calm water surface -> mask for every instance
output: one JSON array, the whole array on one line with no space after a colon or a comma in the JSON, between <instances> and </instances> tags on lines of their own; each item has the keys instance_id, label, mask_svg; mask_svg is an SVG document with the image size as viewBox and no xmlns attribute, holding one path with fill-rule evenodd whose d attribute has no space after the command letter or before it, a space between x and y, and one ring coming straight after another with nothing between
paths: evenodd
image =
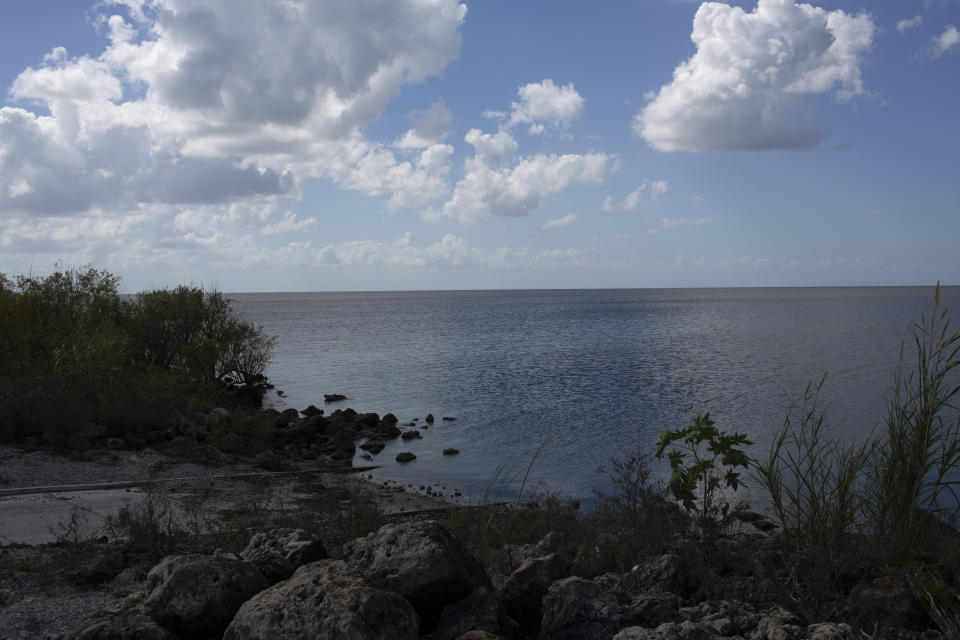
<instances>
[{"instance_id":1,"label":"calm water surface","mask_svg":"<svg viewBox=\"0 0 960 640\"><path fill-rule=\"evenodd\" d=\"M755 440L754 455L763 455L772 430L782 424L786 408L801 394L808 381L828 373L825 394L828 420L836 430L862 437L882 418L890 376L911 323L933 304L933 287L869 288L702 289L233 294L236 310L279 339L268 377L286 394L270 401L278 408L322 405L323 393L345 393L351 400L327 408L351 406L359 411L394 412L403 423L433 413L438 419L420 441L392 442L377 458L376 477L420 484L437 481L481 498L497 473L521 475L538 451L530 482L581 499L607 487L607 478L597 467L640 442L651 447L659 429L688 425L694 412L710 411L719 428L744 431ZM412 450L418 458L407 466L393 462L397 451ZM960 287L944 289L944 303L960 302ZM460 456L442 457L444 447L460 448ZM444 415L457 417L455 422L441 422Z\"/></svg>"}]
</instances>

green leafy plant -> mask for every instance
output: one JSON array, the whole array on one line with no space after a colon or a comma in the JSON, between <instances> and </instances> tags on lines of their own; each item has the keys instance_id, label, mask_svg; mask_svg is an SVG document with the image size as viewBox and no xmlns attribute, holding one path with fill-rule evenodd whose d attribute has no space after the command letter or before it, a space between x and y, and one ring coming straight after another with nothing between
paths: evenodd
<instances>
[{"instance_id":1,"label":"green leafy plant","mask_svg":"<svg viewBox=\"0 0 960 640\"><path fill-rule=\"evenodd\" d=\"M675 431L667 430L661 431L657 440L655 457L662 459L665 453L670 463L672 473L667 487L672 496L690 512L697 512L696 520L705 539L711 539L717 535L730 516L730 505L726 502L721 506L723 488L735 491L740 487L740 473L737 468L749 468L751 461L745 451L739 447L753 444L745 434L724 432L716 428L708 413L696 413L690 426ZM667 450L671 445L676 445L673 449Z\"/></svg>"}]
</instances>

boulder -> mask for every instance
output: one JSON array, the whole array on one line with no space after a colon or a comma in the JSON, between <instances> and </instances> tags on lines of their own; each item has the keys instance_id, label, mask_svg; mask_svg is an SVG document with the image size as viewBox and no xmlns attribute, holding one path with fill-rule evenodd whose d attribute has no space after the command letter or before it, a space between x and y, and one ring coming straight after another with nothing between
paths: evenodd
<instances>
[{"instance_id":1,"label":"boulder","mask_svg":"<svg viewBox=\"0 0 960 640\"><path fill-rule=\"evenodd\" d=\"M253 564L228 558L193 554L166 557L149 572L146 579L144 607L147 614L158 623L184 638L203 638L221 635L241 605L251 597L269 586L267 579Z\"/></svg>"},{"instance_id":2,"label":"boulder","mask_svg":"<svg viewBox=\"0 0 960 640\"><path fill-rule=\"evenodd\" d=\"M454 448L445 448L442 452L444 456L457 455L461 452L458 449Z\"/></svg>"},{"instance_id":3,"label":"boulder","mask_svg":"<svg viewBox=\"0 0 960 640\"><path fill-rule=\"evenodd\" d=\"M410 604L397 594L375 588L360 578L349 574L341 561L323 560L299 568L291 578L255 595L241 606L223 636L223 640L256 640L281 637L285 640L312 640L318 638L343 638L353 640L415 640L420 636L417 616Z\"/></svg>"},{"instance_id":4,"label":"boulder","mask_svg":"<svg viewBox=\"0 0 960 640\"><path fill-rule=\"evenodd\" d=\"M432 424L435 420L433 415L434 414L430 413L425 417L425 421Z\"/></svg>"},{"instance_id":5,"label":"boulder","mask_svg":"<svg viewBox=\"0 0 960 640\"><path fill-rule=\"evenodd\" d=\"M311 417L317 415L323 415L324 410L320 409L312 404L302 411L304 416Z\"/></svg>"},{"instance_id":6,"label":"boulder","mask_svg":"<svg viewBox=\"0 0 960 640\"><path fill-rule=\"evenodd\" d=\"M101 583L111 579L123 570L125 565L125 558L123 553L119 548L109 545L97 545L85 552L85 557L78 563L66 570L66 577L72 582L79 585Z\"/></svg>"},{"instance_id":7,"label":"boulder","mask_svg":"<svg viewBox=\"0 0 960 640\"><path fill-rule=\"evenodd\" d=\"M399 419L392 413L386 413L381 419L380 424L396 425Z\"/></svg>"},{"instance_id":8,"label":"boulder","mask_svg":"<svg viewBox=\"0 0 960 640\"><path fill-rule=\"evenodd\" d=\"M254 463L256 467L268 471L276 472L289 470L293 468L286 460L274 451L265 451L258 454L254 457Z\"/></svg>"},{"instance_id":9,"label":"boulder","mask_svg":"<svg viewBox=\"0 0 960 640\"><path fill-rule=\"evenodd\" d=\"M432 635L432 640L455 640L469 633L485 633L492 637L515 637L517 624L509 618L498 600L490 590L480 586L464 598L448 605L441 610L440 618Z\"/></svg>"},{"instance_id":10,"label":"boulder","mask_svg":"<svg viewBox=\"0 0 960 640\"><path fill-rule=\"evenodd\" d=\"M125 449L127 445L123 438L111 437L113 438L106 438L102 440L102 444L105 448L110 450L117 451Z\"/></svg>"},{"instance_id":11,"label":"boulder","mask_svg":"<svg viewBox=\"0 0 960 640\"><path fill-rule=\"evenodd\" d=\"M436 624L444 607L465 597L479 587L492 591L492 586L482 566L449 531L434 522L412 522L400 524L388 524L365 537L347 543L344 547L344 558L349 568L375 586L395 592L407 599L420 616L423 629L430 632Z\"/></svg>"},{"instance_id":12,"label":"boulder","mask_svg":"<svg viewBox=\"0 0 960 640\"><path fill-rule=\"evenodd\" d=\"M882 627L891 627L912 628L923 622L924 614L919 603L913 595L906 577L890 575L878 578L869 583L862 583L854 587L849 596L849 604L854 613L866 620L877 623Z\"/></svg>"},{"instance_id":13,"label":"boulder","mask_svg":"<svg viewBox=\"0 0 960 640\"><path fill-rule=\"evenodd\" d=\"M91 443L88 439L80 435L74 435L67 438L65 442L65 446L72 451L83 451L90 448Z\"/></svg>"},{"instance_id":14,"label":"boulder","mask_svg":"<svg viewBox=\"0 0 960 640\"><path fill-rule=\"evenodd\" d=\"M547 556L554 552L558 551L563 541L563 534L556 531L551 531L535 544L506 544L505 547L507 549L512 567L517 567L525 561L529 559L540 558Z\"/></svg>"},{"instance_id":15,"label":"boulder","mask_svg":"<svg viewBox=\"0 0 960 640\"><path fill-rule=\"evenodd\" d=\"M364 413L362 414L358 414L357 419L360 424L366 427L376 427L381 421L379 415L376 413Z\"/></svg>"},{"instance_id":16,"label":"boulder","mask_svg":"<svg viewBox=\"0 0 960 640\"><path fill-rule=\"evenodd\" d=\"M455 421L456 419L455 417L447 416L443 416L442 419L444 421Z\"/></svg>"},{"instance_id":17,"label":"boulder","mask_svg":"<svg viewBox=\"0 0 960 640\"><path fill-rule=\"evenodd\" d=\"M361 449L376 454L383 450L385 446L385 442L383 440L375 439L371 439L358 446Z\"/></svg>"},{"instance_id":18,"label":"boulder","mask_svg":"<svg viewBox=\"0 0 960 640\"><path fill-rule=\"evenodd\" d=\"M155 622L149 617L141 613L131 612L120 612L98 611L80 620L76 626L64 636L64 640L179 640L177 636Z\"/></svg>"},{"instance_id":19,"label":"boulder","mask_svg":"<svg viewBox=\"0 0 960 640\"><path fill-rule=\"evenodd\" d=\"M409 430L401 433L401 437L403 440L418 439L422 438L420 431L413 429L415 430Z\"/></svg>"},{"instance_id":20,"label":"boulder","mask_svg":"<svg viewBox=\"0 0 960 640\"><path fill-rule=\"evenodd\" d=\"M239 435L235 433L229 433L223 438L217 446L217 449L223 453L239 455L245 455L249 453L249 449L245 440Z\"/></svg>"},{"instance_id":21,"label":"boulder","mask_svg":"<svg viewBox=\"0 0 960 640\"><path fill-rule=\"evenodd\" d=\"M603 591L594 583L576 576L572 576L555 582L549 588L541 603L543 612L540 639L545 640L597 640L610 638L617 630L630 625L620 624L621 608L614 594L609 591Z\"/></svg>"},{"instance_id":22,"label":"boulder","mask_svg":"<svg viewBox=\"0 0 960 640\"><path fill-rule=\"evenodd\" d=\"M538 634L543 613L541 606L541 601L552 583L568 575L568 567L558 554L554 553L544 557L527 560L508 577L500 593L500 598L506 611L519 625L522 632L533 637Z\"/></svg>"},{"instance_id":23,"label":"boulder","mask_svg":"<svg viewBox=\"0 0 960 640\"><path fill-rule=\"evenodd\" d=\"M338 394L324 394L324 401L327 403L331 403L346 400L346 396L342 394Z\"/></svg>"},{"instance_id":24,"label":"boulder","mask_svg":"<svg viewBox=\"0 0 960 640\"><path fill-rule=\"evenodd\" d=\"M613 636L613 640L708 640L719 637L715 631L707 626L689 621L685 621L681 623L665 623L653 628L645 628L636 626L623 629Z\"/></svg>"},{"instance_id":25,"label":"boulder","mask_svg":"<svg viewBox=\"0 0 960 640\"><path fill-rule=\"evenodd\" d=\"M756 628L746 636L751 640L798 640L803 637L806 627L802 625L801 620L789 611L778 606L764 608L760 613Z\"/></svg>"},{"instance_id":26,"label":"boulder","mask_svg":"<svg viewBox=\"0 0 960 640\"><path fill-rule=\"evenodd\" d=\"M395 457L396 461L402 463L406 463L416 459L416 455L411 452L401 452Z\"/></svg>"},{"instance_id":27,"label":"boulder","mask_svg":"<svg viewBox=\"0 0 960 640\"><path fill-rule=\"evenodd\" d=\"M231 422L231 418L229 410L223 407L219 407L212 410L206 415L204 420L207 425L211 427L221 426L229 424Z\"/></svg>"},{"instance_id":28,"label":"boulder","mask_svg":"<svg viewBox=\"0 0 960 640\"><path fill-rule=\"evenodd\" d=\"M857 636L849 625L844 623L820 623L808 625L805 640L855 640Z\"/></svg>"},{"instance_id":29,"label":"boulder","mask_svg":"<svg viewBox=\"0 0 960 640\"><path fill-rule=\"evenodd\" d=\"M639 594L649 591L666 591L675 594L684 600L692 596L705 581L706 566L692 558L671 552L637 565L624 575L622 581L622 588L630 593Z\"/></svg>"},{"instance_id":30,"label":"boulder","mask_svg":"<svg viewBox=\"0 0 960 640\"><path fill-rule=\"evenodd\" d=\"M690 620L709 626L722 636L746 635L756 629L761 616L754 607L740 600L728 599L716 601L706 601L694 606L681 609L682 614Z\"/></svg>"},{"instance_id":31,"label":"boulder","mask_svg":"<svg viewBox=\"0 0 960 640\"><path fill-rule=\"evenodd\" d=\"M541 603L543 614L540 637L544 640L607 639L619 630L631 626L655 627L664 623L684 621L678 610L678 600L675 595L664 592L648 592L631 598L626 592L606 591L593 582L574 576L553 582Z\"/></svg>"},{"instance_id":32,"label":"boulder","mask_svg":"<svg viewBox=\"0 0 960 640\"><path fill-rule=\"evenodd\" d=\"M297 409L289 408L283 411L275 418L274 423L275 426L281 428L286 428L293 422L299 419L300 413ZM322 415L322 410L318 410L319 414Z\"/></svg>"},{"instance_id":33,"label":"boulder","mask_svg":"<svg viewBox=\"0 0 960 640\"><path fill-rule=\"evenodd\" d=\"M288 579L297 568L309 563L327 558L327 552L321 540L307 531L300 529L279 528L255 534L241 554L241 558L256 566L271 584Z\"/></svg>"},{"instance_id":34,"label":"boulder","mask_svg":"<svg viewBox=\"0 0 960 640\"><path fill-rule=\"evenodd\" d=\"M397 427L395 422L391 422L381 421L373 430L373 434L379 438L384 439L392 439L401 435L401 430Z\"/></svg>"}]
</instances>

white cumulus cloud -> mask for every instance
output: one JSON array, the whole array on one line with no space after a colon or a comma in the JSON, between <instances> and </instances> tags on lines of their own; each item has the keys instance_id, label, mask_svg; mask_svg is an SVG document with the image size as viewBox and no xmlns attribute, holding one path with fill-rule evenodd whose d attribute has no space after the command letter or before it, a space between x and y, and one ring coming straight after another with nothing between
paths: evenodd
<instances>
[{"instance_id":1,"label":"white cumulus cloud","mask_svg":"<svg viewBox=\"0 0 960 640\"><path fill-rule=\"evenodd\" d=\"M911 18L898 21L896 25L897 30L901 33L903 33L909 30L917 27L921 25L923 21L922 15L919 14Z\"/></svg>"},{"instance_id":2,"label":"white cumulus cloud","mask_svg":"<svg viewBox=\"0 0 960 640\"><path fill-rule=\"evenodd\" d=\"M541 231L545 231L557 228L560 228L568 226L576 221L576 214L570 213L560 218L549 220L537 228Z\"/></svg>"},{"instance_id":3,"label":"white cumulus cloud","mask_svg":"<svg viewBox=\"0 0 960 640\"><path fill-rule=\"evenodd\" d=\"M296 215L288 211L283 215L282 219L276 222L268 224L262 228L261 233L265 235L272 235L297 231L316 224L316 219L312 217L301 220L297 220Z\"/></svg>"},{"instance_id":4,"label":"white cumulus cloud","mask_svg":"<svg viewBox=\"0 0 960 640\"><path fill-rule=\"evenodd\" d=\"M453 114L441 99L424 111L414 111L407 115L414 127L407 131L401 139L393 145L401 149L414 149L428 147L441 141L447 136L453 119Z\"/></svg>"},{"instance_id":5,"label":"white cumulus cloud","mask_svg":"<svg viewBox=\"0 0 960 640\"><path fill-rule=\"evenodd\" d=\"M456 184L452 194L439 211L430 209L424 212L425 218L434 220L443 217L457 218L464 222L472 222L489 215L506 216L523 216L538 208L543 200L577 183L602 183L613 168L613 158L607 154L595 152L583 154L539 154L513 159L518 147L514 139L503 131L491 136L474 128L466 136L466 141L475 147L475 156L465 159L465 175Z\"/></svg>"},{"instance_id":6,"label":"white cumulus cloud","mask_svg":"<svg viewBox=\"0 0 960 640\"><path fill-rule=\"evenodd\" d=\"M603 211L607 212L620 211L632 211L638 209L642 204L642 199L645 193L649 192L651 199L656 200L662 199L666 194L669 189L667 182L662 180L654 181L646 180L636 189L627 195L623 200L618 202L611 196L607 196L604 200L602 206Z\"/></svg>"},{"instance_id":7,"label":"white cumulus cloud","mask_svg":"<svg viewBox=\"0 0 960 640\"><path fill-rule=\"evenodd\" d=\"M512 103L507 125L511 127L520 124L531 124L527 132L533 135L544 133L547 126L563 130L569 128L579 117L583 107L584 100L571 83L561 86L557 85L550 79L546 79L539 83L531 83L521 86L518 90L518 100Z\"/></svg>"},{"instance_id":8,"label":"white cumulus cloud","mask_svg":"<svg viewBox=\"0 0 960 640\"><path fill-rule=\"evenodd\" d=\"M941 56L960 43L960 31L953 25L947 25L944 31L941 35L934 38L932 43L933 49L933 57L936 58Z\"/></svg>"},{"instance_id":9,"label":"white cumulus cloud","mask_svg":"<svg viewBox=\"0 0 960 640\"><path fill-rule=\"evenodd\" d=\"M109 41L100 56L73 57L61 46L48 53L41 66L26 68L11 85L10 96L17 104L0 108L0 216L125 215L149 204L228 206L241 200L297 197L302 179L325 176L346 187L387 198L391 207L420 206L426 199L446 197L449 146L438 146L451 117L442 102L413 115L413 132L402 147L422 153L410 159L398 158L385 145L367 140L359 130L376 119L403 86L435 75L458 55L466 6L454 0L329 0L321 3L304 0L209 0L199 4L174 0L103 0L96 5L94 22L107 27Z\"/></svg>"},{"instance_id":10,"label":"white cumulus cloud","mask_svg":"<svg viewBox=\"0 0 960 640\"><path fill-rule=\"evenodd\" d=\"M656 234L663 231L680 227L695 226L706 224L712 221L712 217L694 218L676 218L662 217L657 227L648 230L648 234Z\"/></svg>"},{"instance_id":11,"label":"white cumulus cloud","mask_svg":"<svg viewBox=\"0 0 960 640\"><path fill-rule=\"evenodd\" d=\"M672 82L660 88L634 118L633 131L660 151L729 151L806 148L816 145L827 134L823 128L809 121L802 111L804 96L836 90L837 98L845 99L862 92L861 66L872 45L875 26L868 14L853 16L841 10L830 11L791 0L758 0L757 8L748 13L741 8L717 2L703 2L695 16L691 37L698 50L674 70Z\"/></svg>"}]
</instances>

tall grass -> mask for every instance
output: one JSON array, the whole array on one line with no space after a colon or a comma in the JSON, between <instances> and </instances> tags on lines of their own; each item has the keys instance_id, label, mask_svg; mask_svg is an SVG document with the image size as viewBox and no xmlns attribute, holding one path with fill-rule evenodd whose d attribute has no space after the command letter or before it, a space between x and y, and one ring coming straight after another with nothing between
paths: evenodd
<instances>
[{"instance_id":1,"label":"tall grass","mask_svg":"<svg viewBox=\"0 0 960 640\"><path fill-rule=\"evenodd\" d=\"M951 329L948 307L941 308L941 290L938 282L935 294L935 307L929 315L921 315L920 323L913 324L912 367L902 344L900 360L893 377L893 388L887 404L884 439L875 449L869 465L871 506L874 528L879 533L888 534L894 556L903 557L920 539L925 522L931 512L942 519L956 518L958 502L957 488L960 483L960 417L956 401L960 388L960 332Z\"/></svg>"},{"instance_id":2,"label":"tall grass","mask_svg":"<svg viewBox=\"0 0 960 640\"><path fill-rule=\"evenodd\" d=\"M836 551L846 534L863 530L866 518L866 505L863 472L875 445L870 437L861 445L849 444L829 434L824 415L818 408L818 398L826 377L826 373L816 384L808 383L801 400L787 412L783 427L776 433L766 461L757 464L757 480L770 494L772 506L786 536L799 547L816 547Z\"/></svg>"},{"instance_id":3,"label":"tall grass","mask_svg":"<svg viewBox=\"0 0 960 640\"><path fill-rule=\"evenodd\" d=\"M918 550L936 520L956 520L960 479L960 413L956 402L960 388L960 332L952 329L948 308L942 306L939 282L935 291L933 313L921 315L920 321L912 325L912 342L901 345L900 361L894 372L884 423L859 445L846 443L842 438L830 434L817 401L826 376L817 383L809 383L801 400L788 412L783 427L776 433L766 461L757 465L758 481L770 494L772 506L787 536L798 545L836 551L847 534L870 532L888 547L890 561L899 562Z\"/></svg>"}]
</instances>

